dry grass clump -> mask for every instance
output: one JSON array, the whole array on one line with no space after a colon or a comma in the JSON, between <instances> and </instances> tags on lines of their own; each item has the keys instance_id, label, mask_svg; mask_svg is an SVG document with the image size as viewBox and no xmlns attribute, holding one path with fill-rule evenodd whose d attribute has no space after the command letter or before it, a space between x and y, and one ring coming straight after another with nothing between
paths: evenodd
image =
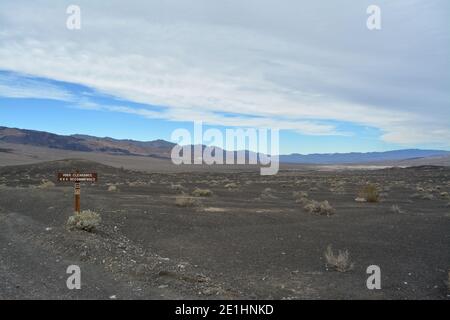
<instances>
[{"instance_id":1,"label":"dry grass clump","mask_svg":"<svg viewBox=\"0 0 450 320\"><path fill-rule=\"evenodd\" d=\"M433 200L434 198L434 196L430 193L425 193L423 194L419 193L415 193L411 195L410 198L415 199L429 200Z\"/></svg>"},{"instance_id":2,"label":"dry grass clump","mask_svg":"<svg viewBox=\"0 0 450 320\"><path fill-rule=\"evenodd\" d=\"M200 197L207 197L212 196L213 192L212 191L208 189L204 189L196 188L192 193L193 196Z\"/></svg>"},{"instance_id":3,"label":"dry grass clump","mask_svg":"<svg viewBox=\"0 0 450 320\"><path fill-rule=\"evenodd\" d=\"M185 196L177 196L175 199L175 205L179 207L192 207L198 205L198 201L195 199L191 197Z\"/></svg>"},{"instance_id":4,"label":"dry grass clump","mask_svg":"<svg viewBox=\"0 0 450 320\"><path fill-rule=\"evenodd\" d=\"M380 197L380 195L377 186L373 184L366 184L360 192L358 196L358 198L362 198L366 200L366 202L373 202L371 203L378 202Z\"/></svg>"},{"instance_id":5,"label":"dry grass clump","mask_svg":"<svg viewBox=\"0 0 450 320\"><path fill-rule=\"evenodd\" d=\"M211 186L216 186L220 185L220 182L216 180L212 179L213 180L210 180L206 183Z\"/></svg>"},{"instance_id":6,"label":"dry grass clump","mask_svg":"<svg viewBox=\"0 0 450 320\"><path fill-rule=\"evenodd\" d=\"M146 182L142 181L131 181L133 182L129 182L128 185L128 186L133 187L141 186L146 185Z\"/></svg>"},{"instance_id":7,"label":"dry grass clump","mask_svg":"<svg viewBox=\"0 0 450 320\"><path fill-rule=\"evenodd\" d=\"M224 187L228 189L233 189L238 188L238 185L235 183L231 182L231 183L226 184Z\"/></svg>"},{"instance_id":8,"label":"dry grass clump","mask_svg":"<svg viewBox=\"0 0 450 320\"><path fill-rule=\"evenodd\" d=\"M306 205L310 200L308 198L308 193L305 191L295 191L293 192L293 196L294 198L296 203L298 203L302 205Z\"/></svg>"},{"instance_id":9,"label":"dry grass clump","mask_svg":"<svg viewBox=\"0 0 450 320\"><path fill-rule=\"evenodd\" d=\"M100 224L101 218L99 214L93 211L89 210L84 210L79 213L74 213L74 215L70 216L67 222L67 227L71 230L77 229L79 230L83 230L88 232L92 232L96 230Z\"/></svg>"},{"instance_id":10,"label":"dry grass clump","mask_svg":"<svg viewBox=\"0 0 450 320\"><path fill-rule=\"evenodd\" d=\"M433 194L429 193L426 193L422 195L421 198L421 199L426 200L433 200L434 198Z\"/></svg>"},{"instance_id":11,"label":"dry grass clump","mask_svg":"<svg viewBox=\"0 0 450 320\"><path fill-rule=\"evenodd\" d=\"M171 184L171 189L179 192L182 192L186 190L187 189L180 184Z\"/></svg>"},{"instance_id":12,"label":"dry grass clump","mask_svg":"<svg viewBox=\"0 0 450 320\"><path fill-rule=\"evenodd\" d=\"M398 205L392 205L390 209L391 212L400 214L405 212L402 210L401 209Z\"/></svg>"},{"instance_id":13,"label":"dry grass clump","mask_svg":"<svg viewBox=\"0 0 450 320\"><path fill-rule=\"evenodd\" d=\"M118 190L117 188L118 187L114 185L110 185L108 188L109 193L110 192L114 192Z\"/></svg>"},{"instance_id":14,"label":"dry grass clump","mask_svg":"<svg viewBox=\"0 0 450 320\"><path fill-rule=\"evenodd\" d=\"M294 199L298 199L307 198L308 197L308 193L305 191L294 191L292 194L294 198Z\"/></svg>"},{"instance_id":15,"label":"dry grass clump","mask_svg":"<svg viewBox=\"0 0 450 320\"><path fill-rule=\"evenodd\" d=\"M273 194L273 190L270 188L266 188L261 192L260 199L276 199L277 197Z\"/></svg>"},{"instance_id":16,"label":"dry grass clump","mask_svg":"<svg viewBox=\"0 0 450 320\"><path fill-rule=\"evenodd\" d=\"M299 198L295 200L296 203L300 203L299 204L304 206L308 204L311 200L305 197L301 197L303 198Z\"/></svg>"},{"instance_id":17,"label":"dry grass clump","mask_svg":"<svg viewBox=\"0 0 450 320\"><path fill-rule=\"evenodd\" d=\"M329 216L335 213L335 209L331 206L327 200L323 201L319 201L313 200L308 199L308 193L304 191L294 191L293 194L294 199L295 197L295 202L300 204L303 205L304 210L305 210L310 213Z\"/></svg>"},{"instance_id":18,"label":"dry grass clump","mask_svg":"<svg viewBox=\"0 0 450 320\"><path fill-rule=\"evenodd\" d=\"M345 188L346 182L344 181L332 181L330 184L330 191L334 193L338 193L340 194L345 193Z\"/></svg>"},{"instance_id":19,"label":"dry grass clump","mask_svg":"<svg viewBox=\"0 0 450 320\"><path fill-rule=\"evenodd\" d=\"M326 264L327 268L331 267L335 270L341 272L346 272L352 270L355 264L351 262L348 250L341 251L340 249L337 254L337 255L334 253L331 245L329 245L326 250L324 254L326 260Z\"/></svg>"},{"instance_id":20,"label":"dry grass clump","mask_svg":"<svg viewBox=\"0 0 450 320\"><path fill-rule=\"evenodd\" d=\"M329 216L335 213L335 209L331 206L327 200L321 202L313 200L309 200L304 207L305 210L310 213Z\"/></svg>"},{"instance_id":21,"label":"dry grass clump","mask_svg":"<svg viewBox=\"0 0 450 320\"><path fill-rule=\"evenodd\" d=\"M54 183L51 181L44 179L40 182L42 183L37 187L43 189L48 188L55 187L55 183Z\"/></svg>"}]
</instances>

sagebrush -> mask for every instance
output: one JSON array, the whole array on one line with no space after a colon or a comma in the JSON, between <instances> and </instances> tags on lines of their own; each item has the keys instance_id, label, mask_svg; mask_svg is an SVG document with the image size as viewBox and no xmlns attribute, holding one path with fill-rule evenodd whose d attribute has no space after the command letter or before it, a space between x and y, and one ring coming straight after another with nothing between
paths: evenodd
<instances>
[{"instance_id":1,"label":"sagebrush","mask_svg":"<svg viewBox=\"0 0 450 320\"><path fill-rule=\"evenodd\" d=\"M327 266L331 267L335 270L341 272L346 272L352 270L354 266L355 265L351 262L350 257L348 250L344 250L344 251L339 250L337 254L334 253L331 245L329 245L326 250L324 254L326 260Z\"/></svg>"},{"instance_id":2,"label":"sagebrush","mask_svg":"<svg viewBox=\"0 0 450 320\"><path fill-rule=\"evenodd\" d=\"M207 197L212 196L213 192L212 191L208 189L204 189L196 188L192 193L193 196L200 197Z\"/></svg>"},{"instance_id":3,"label":"sagebrush","mask_svg":"<svg viewBox=\"0 0 450 320\"><path fill-rule=\"evenodd\" d=\"M372 184L368 184L364 186L359 195L359 197L363 198L364 199L368 202L378 202L380 197L379 191L376 185Z\"/></svg>"},{"instance_id":4,"label":"sagebrush","mask_svg":"<svg viewBox=\"0 0 450 320\"><path fill-rule=\"evenodd\" d=\"M305 200L307 201L304 207L305 210L310 213L329 216L335 213L335 209L331 206L327 200L323 201L309 200Z\"/></svg>"},{"instance_id":5,"label":"sagebrush","mask_svg":"<svg viewBox=\"0 0 450 320\"><path fill-rule=\"evenodd\" d=\"M198 201L195 199L191 197L185 196L179 196L175 198L175 205L179 207L192 207L198 205Z\"/></svg>"},{"instance_id":6,"label":"sagebrush","mask_svg":"<svg viewBox=\"0 0 450 320\"><path fill-rule=\"evenodd\" d=\"M89 210L84 210L79 213L74 213L74 215L69 217L67 223L67 227L71 230L75 229L82 230L89 232L95 231L99 226L101 222L101 218L99 214L93 211Z\"/></svg>"}]
</instances>

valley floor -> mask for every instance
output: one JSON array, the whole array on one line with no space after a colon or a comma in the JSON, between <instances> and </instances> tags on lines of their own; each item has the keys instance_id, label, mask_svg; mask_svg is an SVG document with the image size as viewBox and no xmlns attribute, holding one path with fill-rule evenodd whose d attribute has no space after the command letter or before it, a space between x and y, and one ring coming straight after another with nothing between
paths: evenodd
<instances>
[{"instance_id":1,"label":"valley floor","mask_svg":"<svg viewBox=\"0 0 450 320\"><path fill-rule=\"evenodd\" d=\"M148 173L115 168L88 161L67 160L0 168L0 299L7 299L110 299L237 299L449 299L447 283L450 267L450 168L434 167L328 172L282 170L277 176L260 176L257 171L177 173ZM83 171L97 171L100 181L93 185L82 185L82 209L92 209L103 217L99 229L94 233L67 230L65 223L72 213L73 189L72 184L59 184L55 182L56 171L69 171L76 167ZM335 251L347 249L355 268L347 272L337 272L325 262L324 252L330 244ZM308 200L328 201L336 212L328 216L307 212L298 197L300 190ZM382 194L378 203L355 202L358 193L368 181L377 186ZM68 265L80 265L82 278L82 290L68 290L66 285ZM381 290L368 290L366 268L377 264L381 269ZM194 196L196 188L209 190L210 196Z\"/></svg>"}]
</instances>

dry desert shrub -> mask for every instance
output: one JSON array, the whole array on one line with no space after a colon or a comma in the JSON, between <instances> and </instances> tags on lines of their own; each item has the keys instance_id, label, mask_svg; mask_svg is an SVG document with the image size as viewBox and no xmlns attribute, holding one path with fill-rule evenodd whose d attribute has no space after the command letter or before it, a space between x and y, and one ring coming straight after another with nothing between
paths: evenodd
<instances>
[{"instance_id":1,"label":"dry desert shrub","mask_svg":"<svg viewBox=\"0 0 450 320\"><path fill-rule=\"evenodd\" d=\"M128 185L128 186L133 187L141 186L146 185L146 182L140 181L131 181L133 182L129 182Z\"/></svg>"},{"instance_id":2,"label":"dry desert shrub","mask_svg":"<svg viewBox=\"0 0 450 320\"><path fill-rule=\"evenodd\" d=\"M380 195L377 186L373 184L366 184L360 192L358 198L362 198L366 200L366 202L378 202L380 197Z\"/></svg>"},{"instance_id":3,"label":"dry desert shrub","mask_svg":"<svg viewBox=\"0 0 450 320\"><path fill-rule=\"evenodd\" d=\"M299 199L306 198L308 197L308 193L305 191L295 191L291 194L293 194L294 199Z\"/></svg>"},{"instance_id":4,"label":"dry desert shrub","mask_svg":"<svg viewBox=\"0 0 450 320\"><path fill-rule=\"evenodd\" d=\"M326 261L327 267L329 266L333 268L335 270L341 272L346 272L352 270L355 264L351 262L348 250L344 250L344 251L339 250L337 255L334 253L331 245L329 245L326 250L324 254Z\"/></svg>"},{"instance_id":5,"label":"dry desert shrub","mask_svg":"<svg viewBox=\"0 0 450 320\"><path fill-rule=\"evenodd\" d=\"M421 198L421 199L426 200L433 200L434 198L434 196L430 193L426 193L422 195Z\"/></svg>"},{"instance_id":6,"label":"dry desert shrub","mask_svg":"<svg viewBox=\"0 0 450 320\"><path fill-rule=\"evenodd\" d=\"M410 198L415 199L429 200L433 200L434 198L434 196L430 193L422 193L424 194L419 193L415 193L411 195Z\"/></svg>"},{"instance_id":7,"label":"dry desert shrub","mask_svg":"<svg viewBox=\"0 0 450 320\"><path fill-rule=\"evenodd\" d=\"M180 184L171 184L171 189L179 192L182 192L187 189Z\"/></svg>"},{"instance_id":8,"label":"dry desert shrub","mask_svg":"<svg viewBox=\"0 0 450 320\"><path fill-rule=\"evenodd\" d=\"M79 230L83 230L88 232L92 232L96 230L100 224L101 218L99 214L93 211L89 210L84 210L79 213L76 213L72 216L70 216L67 222L67 227L71 230L77 229Z\"/></svg>"},{"instance_id":9,"label":"dry desert shrub","mask_svg":"<svg viewBox=\"0 0 450 320\"><path fill-rule=\"evenodd\" d=\"M302 198L298 198L294 201L297 203L299 203L299 204L304 206L308 204L311 200L305 197L300 197Z\"/></svg>"},{"instance_id":10,"label":"dry desert shrub","mask_svg":"<svg viewBox=\"0 0 450 320\"><path fill-rule=\"evenodd\" d=\"M200 197L207 197L212 196L213 192L212 191L208 189L204 189L196 188L192 193L193 196Z\"/></svg>"},{"instance_id":11,"label":"dry desert shrub","mask_svg":"<svg viewBox=\"0 0 450 320\"><path fill-rule=\"evenodd\" d=\"M304 207L304 208L307 212L321 215L325 215L329 216L335 213L335 209L331 206L327 200L321 202L313 200L309 200L311 201L308 201Z\"/></svg>"},{"instance_id":12,"label":"dry desert shrub","mask_svg":"<svg viewBox=\"0 0 450 320\"><path fill-rule=\"evenodd\" d=\"M344 181L332 181L330 184L330 191L334 193L345 193L345 188L346 182Z\"/></svg>"},{"instance_id":13,"label":"dry desert shrub","mask_svg":"<svg viewBox=\"0 0 450 320\"><path fill-rule=\"evenodd\" d=\"M266 188L261 192L260 199L273 199L278 198L273 194L273 190L270 188Z\"/></svg>"},{"instance_id":14,"label":"dry desert shrub","mask_svg":"<svg viewBox=\"0 0 450 320\"><path fill-rule=\"evenodd\" d=\"M404 213L398 205L392 205L390 209L391 212L396 213Z\"/></svg>"},{"instance_id":15,"label":"dry desert shrub","mask_svg":"<svg viewBox=\"0 0 450 320\"><path fill-rule=\"evenodd\" d=\"M237 184L232 182L233 183L229 183L224 186L225 188L229 189L233 189L238 188L238 185Z\"/></svg>"},{"instance_id":16,"label":"dry desert shrub","mask_svg":"<svg viewBox=\"0 0 450 320\"><path fill-rule=\"evenodd\" d=\"M216 180L210 180L206 183L211 186L216 186L220 184L220 182Z\"/></svg>"},{"instance_id":17,"label":"dry desert shrub","mask_svg":"<svg viewBox=\"0 0 450 320\"><path fill-rule=\"evenodd\" d=\"M37 187L43 189L48 188L55 187L55 184L51 181L44 179L40 182L42 183Z\"/></svg>"},{"instance_id":18,"label":"dry desert shrub","mask_svg":"<svg viewBox=\"0 0 450 320\"><path fill-rule=\"evenodd\" d=\"M296 203L300 203L302 205L306 205L308 202L309 201L308 196L308 192L304 191L295 191L291 193L294 198Z\"/></svg>"},{"instance_id":19,"label":"dry desert shrub","mask_svg":"<svg viewBox=\"0 0 450 320\"><path fill-rule=\"evenodd\" d=\"M198 205L198 204L197 200L191 197L185 196L179 196L175 198L175 205L179 207L192 207Z\"/></svg>"}]
</instances>

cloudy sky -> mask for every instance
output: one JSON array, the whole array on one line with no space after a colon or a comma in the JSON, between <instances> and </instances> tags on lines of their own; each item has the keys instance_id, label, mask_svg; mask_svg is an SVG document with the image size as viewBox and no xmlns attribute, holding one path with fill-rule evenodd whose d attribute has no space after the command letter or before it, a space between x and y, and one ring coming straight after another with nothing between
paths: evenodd
<instances>
[{"instance_id":1,"label":"cloudy sky","mask_svg":"<svg viewBox=\"0 0 450 320\"><path fill-rule=\"evenodd\" d=\"M81 133L144 140L169 139L173 129L192 126L191 121L200 120L210 127L267 127L281 129L281 153L372 151L414 147L450 149L450 2L446 0L425 1L411 0L382 1L348 0L333 1L243 0L215 1L211 0L87 1L38 1L2 0L0 4L0 125L45 130L63 134ZM81 7L81 30L68 30L66 8L72 3ZM377 4L381 10L381 30L369 30L366 25L368 5Z\"/></svg>"}]
</instances>

